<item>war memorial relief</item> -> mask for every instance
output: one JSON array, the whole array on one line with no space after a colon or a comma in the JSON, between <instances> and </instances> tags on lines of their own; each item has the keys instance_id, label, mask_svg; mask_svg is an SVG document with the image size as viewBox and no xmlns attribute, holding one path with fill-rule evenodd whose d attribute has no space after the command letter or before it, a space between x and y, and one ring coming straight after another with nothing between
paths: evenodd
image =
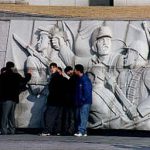
<instances>
[{"instance_id":1,"label":"war memorial relief","mask_svg":"<svg viewBox=\"0 0 150 150\"><path fill-rule=\"evenodd\" d=\"M4 67L7 61L13 61L16 65L16 70L23 75L32 69L32 76L27 86L27 89L20 94L20 102L16 105L15 116L16 126L19 128L42 128L44 124L43 123L44 112L46 107L46 102L48 94L48 88L47 86L50 80L50 73L48 67L50 63L54 62L64 69L67 66L75 67L75 64L81 64L85 67L86 71L92 82L93 90L93 101L89 118L88 127L92 129L120 129L143 130L150 130L150 66L149 62L150 32L150 20L122 20L84 19L51 19L16 19L12 17L12 19L0 19L0 68Z\"/></svg>"}]
</instances>

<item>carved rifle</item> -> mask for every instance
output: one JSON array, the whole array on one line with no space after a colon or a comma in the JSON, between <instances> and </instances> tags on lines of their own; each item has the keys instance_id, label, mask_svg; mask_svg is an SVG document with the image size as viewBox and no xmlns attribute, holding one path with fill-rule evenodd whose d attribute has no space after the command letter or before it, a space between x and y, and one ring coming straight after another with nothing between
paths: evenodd
<instances>
[{"instance_id":1,"label":"carved rifle","mask_svg":"<svg viewBox=\"0 0 150 150\"><path fill-rule=\"evenodd\" d=\"M130 100L128 100L120 88L117 84L115 80L111 78L111 76L107 74L106 73L106 78L108 82L108 85L110 83L111 85L111 83L115 84L115 92L121 101L122 104L124 109L125 109L125 111L130 119L133 120L136 116L137 118L138 114L136 106L132 103L131 104Z\"/></svg>"}]
</instances>

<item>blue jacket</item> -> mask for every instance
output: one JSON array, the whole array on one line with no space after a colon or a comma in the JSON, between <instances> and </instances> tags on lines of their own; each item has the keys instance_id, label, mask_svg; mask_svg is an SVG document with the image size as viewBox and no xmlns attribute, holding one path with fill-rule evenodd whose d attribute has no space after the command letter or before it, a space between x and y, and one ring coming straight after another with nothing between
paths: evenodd
<instances>
[{"instance_id":1,"label":"blue jacket","mask_svg":"<svg viewBox=\"0 0 150 150\"><path fill-rule=\"evenodd\" d=\"M81 106L85 104L92 104L92 84L90 80L86 74L85 74L81 77L77 78L76 86L75 101L75 106Z\"/></svg>"}]
</instances>

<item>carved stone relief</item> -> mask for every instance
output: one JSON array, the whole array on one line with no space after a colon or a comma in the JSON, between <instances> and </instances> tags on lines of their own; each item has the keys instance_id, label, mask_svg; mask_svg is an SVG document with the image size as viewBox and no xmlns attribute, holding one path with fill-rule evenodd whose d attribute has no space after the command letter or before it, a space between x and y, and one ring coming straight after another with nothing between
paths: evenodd
<instances>
[{"instance_id":1,"label":"carved stone relief","mask_svg":"<svg viewBox=\"0 0 150 150\"><path fill-rule=\"evenodd\" d=\"M50 75L48 70L48 66L51 62L55 62L63 68L69 65L73 66L78 63L83 64L92 81L93 87L93 103L91 107L89 122L88 127L95 129L101 128L122 129L127 129L150 130L150 107L149 94L150 82L149 56L148 58L149 51L150 37L149 33L150 29L150 22L136 21L102 21L98 20L88 21L47 21L11 20L7 48L6 61L11 60L15 62L18 71L23 74L29 70L32 69L33 74L31 80L28 84L28 90L24 91L20 96L20 102L17 106L16 111L16 119L17 127L43 127L43 113L45 108L46 100L48 94L47 85L48 84Z\"/></svg>"}]
</instances>

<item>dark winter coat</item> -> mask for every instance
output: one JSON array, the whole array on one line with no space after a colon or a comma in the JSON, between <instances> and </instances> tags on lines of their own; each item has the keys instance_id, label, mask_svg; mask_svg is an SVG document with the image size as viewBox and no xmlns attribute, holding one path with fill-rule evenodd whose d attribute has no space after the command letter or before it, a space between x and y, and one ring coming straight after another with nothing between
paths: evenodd
<instances>
[{"instance_id":1,"label":"dark winter coat","mask_svg":"<svg viewBox=\"0 0 150 150\"><path fill-rule=\"evenodd\" d=\"M67 83L68 83L67 79L66 79L61 75L57 72L55 74L54 72L51 76L50 82L48 86L49 92L48 98L47 101L47 105L52 106L61 106L65 105L66 97L67 99Z\"/></svg>"},{"instance_id":2,"label":"dark winter coat","mask_svg":"<svg viewBox=\"0 0 150 150\"><path fill-rule=\"evenodd\" d=\"M70 77L68 81L68 94L69 98L68 102L68 106L73 107L74 107L75 104L74 103L75 96L76 90L77 78L79 78L75 75L74 75Z\"/></svg>"},{"instance_id":3,"label":"dark winter coat","mask_svg":"<svg viewBox=\"0 0 150 150\"><path fill-rule=\"evenodd\" d=\"M25 87L27 83L30 79L31 78L31 74L26 74L25 78L20 75L19 73L15 73L11 70L7 70L1 74L0 77L0 101L5 101L9 100L13 101L17 103L19 102L19 95L22 90L26 88Z\"/></svg>"}]
</instances>

